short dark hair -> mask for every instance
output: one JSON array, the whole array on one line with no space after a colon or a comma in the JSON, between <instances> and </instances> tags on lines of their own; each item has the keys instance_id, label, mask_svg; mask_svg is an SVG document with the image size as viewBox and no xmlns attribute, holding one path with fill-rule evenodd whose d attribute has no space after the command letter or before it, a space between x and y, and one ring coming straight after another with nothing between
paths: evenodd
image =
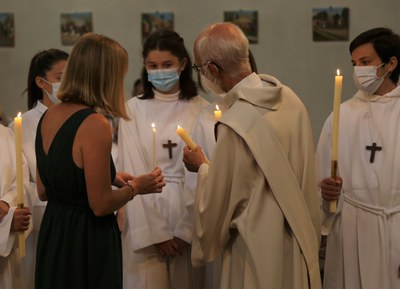
<instances>
[{"instance_id":1,"label":"short dark hair","mask_svg":"<svg viewBox=\"0 0 400 289\"><path fill-rule=\"evenodd\" d=\"M178 58L181 61L187 58L187 63L183 71L181 72L179 81L180 89L180 99L190 99L197 96L198 92L196 84L192 77L192 63L189 55L184 45L184 39L175 32L169 29L161 29L154 32L148 37L143 46L142 55L144 61L150 52L154 50L167 51ZM139 99L148 99L154 97L153 87L151 83L148 79L147 69L143 66L142 72L143 92L144 90L143 96Z\"/></svg>"},{"instance_id":2,"label":"short dark hair","mask_svg":"<svg viewBox=\"0 0 400 289\"><path fill-rule=\"evenodd\" d=\"M51 70L54 64L62 60L67 61L69 54L61 50L57 49L50 49L48 50L41 51L34 55L31 61L28 74L27 85L26 91L28 96L28 100L27 104L29 109L32 109L36 105L37 101L43 99L43 92L36 84L35 77L39 76L44 78L47 72L47 71Z\"/></svg>"},{"instance_id":3,"label":"short dark hair","mask_svg":"<svg viewBox=\"0 0 400 289\"><path fill-rule=\"evenodd\" d=\"M360 46L368 43L372 43L373 47L383 63L388 63L391 57L396 57L399 63L390 76L390 78L394 83L398 82L400 70L400 36L392 32L392 30L387 28L375 28L364 32L357 36L350 44L349 49L351 55L355 49Z\"/></svg>"}]
</instances>

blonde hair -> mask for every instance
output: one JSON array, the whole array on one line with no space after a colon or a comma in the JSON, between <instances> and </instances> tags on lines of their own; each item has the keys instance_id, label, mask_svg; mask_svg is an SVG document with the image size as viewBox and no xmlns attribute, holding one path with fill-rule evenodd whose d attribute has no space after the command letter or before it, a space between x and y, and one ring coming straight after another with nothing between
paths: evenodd
<instances>
[{"instance_id":1,"label":"blonde hair","mask_svg":"<svg viewBox=\"0 0 400 289\"><path fill-rule=\"evenodd\" d=\"M64 102L72 102L84 104L94 108L100 108L108 113L118 117L128 118L125 108L124 89L124 79L128 65L128 55L125 49L119 43L108 37L94 33L88 33L80 37L73 49L67 63L59 91L57 96Z\"/></svg>"}]
</instances>

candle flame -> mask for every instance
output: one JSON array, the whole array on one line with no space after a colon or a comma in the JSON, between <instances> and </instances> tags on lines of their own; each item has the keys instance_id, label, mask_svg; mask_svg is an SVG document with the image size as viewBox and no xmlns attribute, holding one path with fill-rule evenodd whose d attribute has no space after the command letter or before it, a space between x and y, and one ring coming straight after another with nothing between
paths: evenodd
<instances>
[{"instance_id":1,"label":"candle flame","mask_svg":"<svg viewBox=\"0 0 400 289\"><path fill-rule=\"evenodd\" d=\"M337 76L340 76L340 71L341 70L337 69Z\"/></svg>"},{"instance_id":2,"label":"candle flame","mask_svg":"<svg viewBox=\"0 0 400 289\"><path fill-rule=\"evenodd\" d=\"M155 123L152 123L151 126L153 128L155 128Z\"/></svg>"},{"instance_id":3,"label":"candle flame","mask_svg":"<svg viewBox=\"0 0 400 289\"><path fill-rule=\"evenodd\" d=\"M182 127L179 125L176 127L179 129Z\"/></svg>"},{"instance_id":4,"label":"candle flame","mask_svg":"<svg viewBox=\"0 0 400 289\"><path fill-rule=\"evenodd\" d=\"M215 107L218 112L220 110L218 105L215 106Z\"/></svg>"},{"instance_id":5,"label":"candle flame","mask_svg":"<svg viewBox=\"0 0 400 289\"><path fill-rule=\"evenodd\" d=\"M21 116L21 112L19 112L17 116L19 119Z\"/></svg>"}]
</instances>

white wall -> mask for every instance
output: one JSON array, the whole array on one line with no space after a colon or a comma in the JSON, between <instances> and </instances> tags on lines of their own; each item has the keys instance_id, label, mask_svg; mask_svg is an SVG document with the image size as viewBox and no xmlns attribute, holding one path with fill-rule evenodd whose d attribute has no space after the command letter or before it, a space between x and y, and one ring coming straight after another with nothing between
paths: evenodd
<instances>
[{"instance_id":1,"label":"white wall","mask_svg":"<svg viewBox=\"0 0 400 289\"><path fill-rule=\"evenodd\" d=\"M60 27L60 13L92 12L94 31L118 40L130 53L130 66L126 81L126 92L130 93L133 81L139 76L141 67L141 32L140 27L141 13L164 12L173 12L175 17L175 29L185 40L188 50L192 51L192 44L199 31L209 24L223 20L223 11L238 10L258 10L259 24L259 43L250 46L257 60L259 72L273 75L289 86L300 95L309 111L316 141L324 122L332 107L334 75L336 68L340 68L344 77L343 99L348 99L354 92L352 77L352 70L348 48L349 42L313 42L311 22L312 8L339 7L348 7L350 11L350 40L367 29L379 26L383 26L391 28L400 34L400 0L336 0L305 0L301 1L277 0L241 0L188 0L184 1L174 0L164 1L158 0L61 0L0 0L0 13L14 13L16 34L15 47L0 47L0 105L9 116L14 116L17 111L26 111L26 95L22 96L25 87L30 59L39 50L57 48L70 52L71 46L61 46Z\"/></svg>"}]
</instances>

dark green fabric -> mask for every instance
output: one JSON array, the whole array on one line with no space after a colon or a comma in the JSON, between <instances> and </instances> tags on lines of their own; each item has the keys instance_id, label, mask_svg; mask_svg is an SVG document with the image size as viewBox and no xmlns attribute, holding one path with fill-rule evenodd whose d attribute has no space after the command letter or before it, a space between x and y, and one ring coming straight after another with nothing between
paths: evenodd
<instances>
[{"instance_id":1,"label":"dark green fabric","mask_svg":"<svg viewBox=\"0 0 400 289\"><path fill-rule=\"evenodd\" d=\"M76 132L86 117L95 112L91 109L83 109L73 114L61 127L55 136L46 156L43 148L41 130L41 119L38 126L36 140L36 152L38 169L48 197L48 202L41 225L37 249L35 284L35 289L118 289L122 288L122 256L120 234L114 214L102 217L96 217L89 206L84 175L84 171L75 165L72 156L72 149ZM111 159L111 176L113 181L116 173L114 165Z\"/></svg>"}]
</instances>

